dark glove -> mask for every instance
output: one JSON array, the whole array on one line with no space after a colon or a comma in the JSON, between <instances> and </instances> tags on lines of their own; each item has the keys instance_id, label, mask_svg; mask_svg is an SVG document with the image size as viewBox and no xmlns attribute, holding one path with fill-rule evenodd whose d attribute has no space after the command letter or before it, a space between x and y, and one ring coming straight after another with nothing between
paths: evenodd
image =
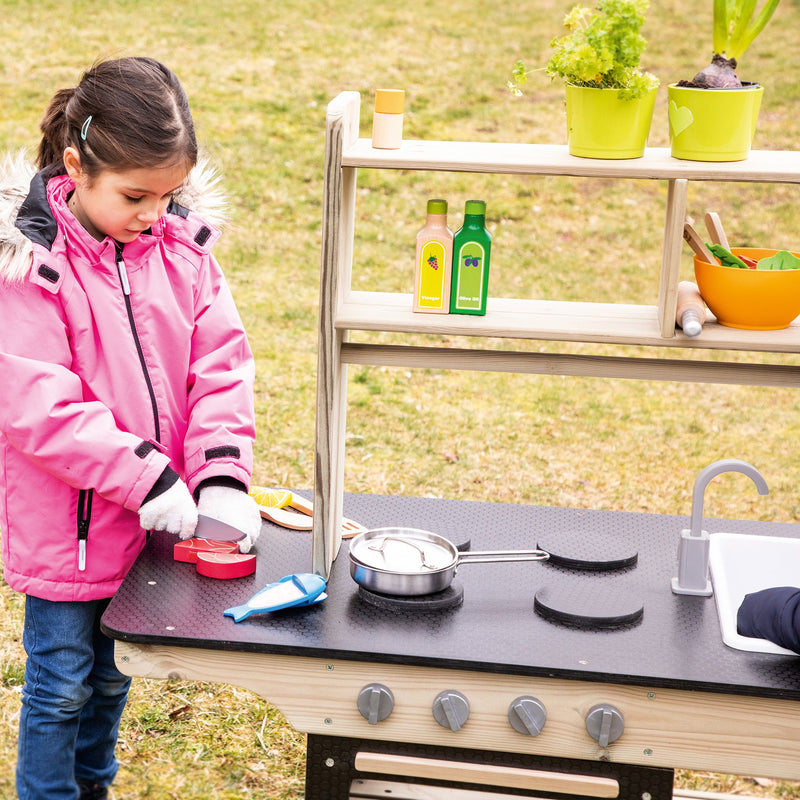
<instances>
[{"instance_id":1,"label":"dark glove","mask_svg":"<svg viewBox=\"0 0 800 800\"><path fill-rule=\"evenodd\" d=\"M800 653L800 589L795 587L774 587L745 595L737 614L737 631L739 635L765 639L787 649Z\"/></svg>"}]
</instances>

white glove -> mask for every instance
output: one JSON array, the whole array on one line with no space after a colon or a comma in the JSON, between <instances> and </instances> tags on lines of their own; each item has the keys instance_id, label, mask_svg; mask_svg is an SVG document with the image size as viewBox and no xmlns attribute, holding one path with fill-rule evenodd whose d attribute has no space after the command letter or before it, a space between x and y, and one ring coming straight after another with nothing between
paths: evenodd
<instances>
[{"instance_id":1,"label":"white glove","mask_svg":"<svg viewBox=\"0 0 800 800\"><path fill-rule=\"evenodd\" d=\"M141 527L147 530L162 530L179 535L180 539L187 539L193 536L198 520L198 510L190 493L185 483L179 479L167 490L141 506L138 512Z\"/></svg>"},{"instance_id":2,"label":"white glove","mask_svg":"<svg viewBox=\"0 0 800 800\"><path fill-rule=\"evenodd\" d=\"M238 529L247 535L239 543L239 549L241 553L248 553L255 543L261 531L262 521L258 505L252 497L245 491L225 486L210 485L201 489L197 509L199 513L216 519Z\"/></svg>"}]
</instances>

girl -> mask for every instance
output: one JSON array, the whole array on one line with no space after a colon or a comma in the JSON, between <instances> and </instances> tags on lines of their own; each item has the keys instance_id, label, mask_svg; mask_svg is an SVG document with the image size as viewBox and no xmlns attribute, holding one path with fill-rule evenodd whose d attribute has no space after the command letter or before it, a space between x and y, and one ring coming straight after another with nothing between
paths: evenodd
<instances>
[{"instance_id":1,"label":"girl","mask_svg":"<svg viewBox=\"0 0 800 800\"><path fill-rule=\"evenodd\" d=\"M246 531L242 551L250 550L262 526L257 504L248 496L254 435L253 360L239 315L211 249L219 230L185 206L202 201L196 138L186 97L173 72L150 58L124 58L100 63L84 73L78 87L57 92L42 121L37 173L24 190L7 180L0 193L0 371L5 387L0 395L0 519L6 581L26 596L23 641L27 656L18 741L17 788L21 800L104 798L119 766L113 753L130 680L115 669L112 643L100 630L100 616L146 541L146 531L159 530L190 538L201 512Z\"/></svg>"}]
</instances>

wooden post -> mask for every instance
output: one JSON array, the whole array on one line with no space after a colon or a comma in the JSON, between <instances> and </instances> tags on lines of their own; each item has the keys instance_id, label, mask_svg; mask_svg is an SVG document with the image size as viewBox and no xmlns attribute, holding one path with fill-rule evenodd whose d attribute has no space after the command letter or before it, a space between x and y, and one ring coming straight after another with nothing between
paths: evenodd
<instances>
[{"instance_id":1,"label":"wooden post","mask_svg":"<svg viewBox=\"0 0 800 800\"><path fill-rule=\"evenodd\" d=\"M658 314L661 335L666 338L674 338L677 306L677 290L680 274L680 265L683 240L683 230L686 211L688 184L687 179L673 179L668 181L668 193L659 289Z\"/></svg>"},{"instance_id":2,"label":"wooden post","mask_svg":"<svg viewBox=\"0 0 800 800\"><path fill-rule=\"evenodd\" d=\"M350 290L355 209L356 168L342 168L342 154L345 148L352 146L358 137L360 94L349 90L342 93L328 105L326 120L326 143L324 173L319 315L314 483L314 502L312 556L312 570L327 579L341 542L341 530L346 412L347 366L341 362L341 345L348 335L336 328L336 312Z\"/></svg>"}]
</instances>

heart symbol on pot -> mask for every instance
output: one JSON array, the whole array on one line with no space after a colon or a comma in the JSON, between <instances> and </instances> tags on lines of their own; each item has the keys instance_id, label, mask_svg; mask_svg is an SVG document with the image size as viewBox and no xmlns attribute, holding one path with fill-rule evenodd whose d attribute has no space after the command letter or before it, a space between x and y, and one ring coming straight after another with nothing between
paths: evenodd
<instances>
[{"instance_id":1,"label":"heart symbol on pot","mask_svg":"<svg viewBox=\"0 0 800 800\"><path fill-rule=\"evenodd\" d=\"M692 111L686 107L678 107L674 100L670 100L668 113L670 126L670 130L672 137L676 137L690 126L694 122Z\"/></svg>"}]
</instances>

